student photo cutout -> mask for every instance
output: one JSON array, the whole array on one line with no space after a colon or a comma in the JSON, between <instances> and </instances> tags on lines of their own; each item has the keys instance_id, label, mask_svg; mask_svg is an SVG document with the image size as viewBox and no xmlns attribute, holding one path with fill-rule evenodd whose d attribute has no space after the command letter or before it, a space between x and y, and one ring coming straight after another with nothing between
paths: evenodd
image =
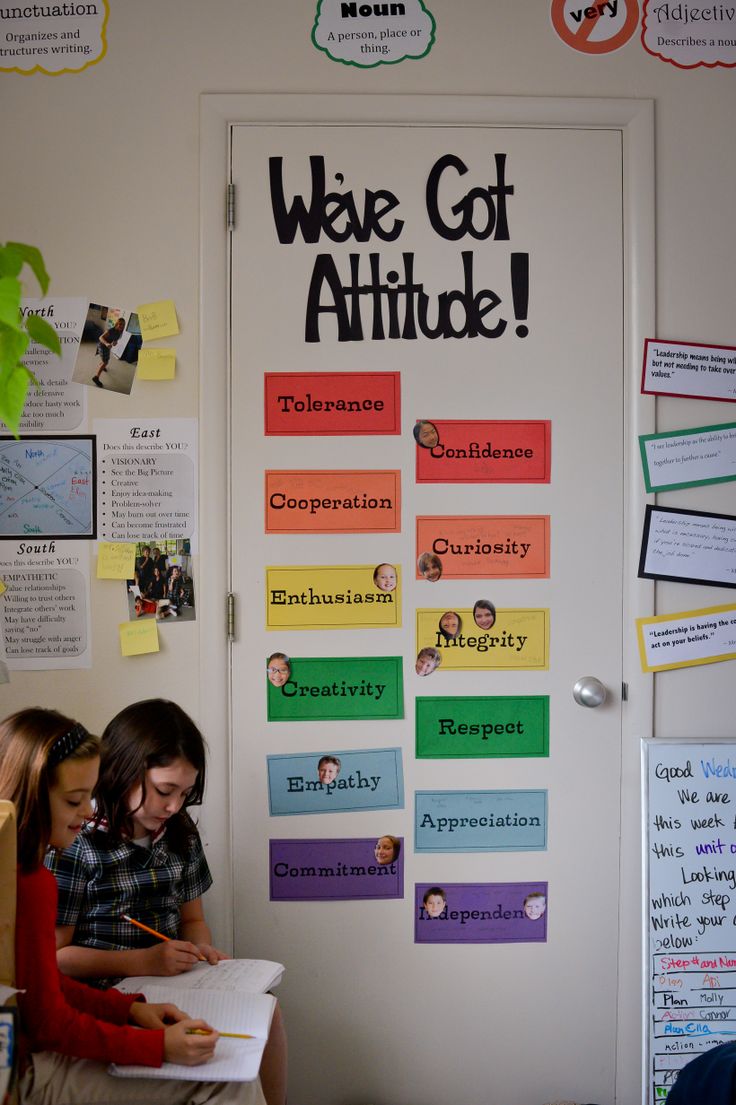
<instances>
[{"instance_id":1,"label":"student photo cutout","mask_svg":"<svg viewBox=\"0 0 736 1105\"><path fill-rule=\"evenodd\" d=\"M267 664L267 676L270 683L276 687L283 687L289 680L291 676L291 666L289 657L284 652L275 652L268 657Z\"/></svg>"},{"instance_id":2,"label":"student photo cutout","mask_svg":"<svg viewBox=\"0 0 736 1105\"><path fill-rule=\"evenodd\" d=\"M540 892L529 893L524 900L523 907L524 913L527 918L534 921L540 919L546 911L546 896Z\"/></svg>"},{"instance_id":3,"label":"student photo cutout","mask_svg":"<svg viewBox=\"0 0 736 1105\"><path fill-rule=\"evenodd\" d=\"M438 918L445 910L447 906L447 900L445 891L440 887L436 886L428 888L423 897L423 903L424 909L430 918Z\"/></svg>"},{"instance_id":4,"label":"student photo cutout","mask_svg":"<svg viewBox=\"0 0 736 1105\"><path fill-rule=\"evenodd\" d=\"M436 447L439 443L439 433L434 423L427 420L417 420L413 428L413 434L416 442L420 447L430 449Z\"/></svg>"},{"instance_id":5,"label":"student photo cutout","mask_svg":"<svg viewBox=\"0 0 736 1105\"><path fill-rule=\"evenodd\" d=\"M375 569L373 575L373 582L378 589L385 592L390 592L396 589L397 583L397 575L395 567L388 563L381 563Z\"/></svg>"},{"instance_id":6,"label":"student photo cutout","mask_svg":"<svg viewBox=\"0 0 736 1105\"><path fill-rule=\"evenodd\" d=\"M473 617L476 625L483 630L488 630L493 627L496 619L496 609L493 603L486 599L480 599L475 602L473 609Z\"/></svg>"},{"instance_id":7,"label":"student photo cutout","mask_svg":"<svg viewBox=\"0 0 736 1105\"><path fill-rule=\"evenodd\" d=\"M387 865L397 860L400 852L401 844L400 839L392 835L388 834L379 837L375 845L374 850L375 859L379 865Z\"/></svg>"},{"instance_id":8,"label":"student photo cutout","mask_svg":"<svg viewBox=\"0 0 736 1105\"><path fill-rule=\"evenodd\" d=\"M440 558L435 553L425 552L419 556L417 563L419 573L427 580L431 582L435 582L439 580L442 574L442 563Z\"/></svg>"},{"instance_id":9,"label":"student photo cutout","mask_svg":"<svg viewBox=\"0 0 736 1105\"><path fill-rule=\"evenodd\" d=\"M440 618L438 624L439 632L446 641L455 640L462 630L462 621L458 613L454 611L446 611Z\"/></svg>"},{"instance_id":10,"label":"student photo cutout","mask_svg":"<svg viewBox=\"0 0 736 1105\"><path fill-rule=\"evenodd\" d=\"M434 672L441 662L441 655L436 648L430 646L422 649L418 653L415 665L416 674L422 676L426 676Z\"/></svg>"},{"instance_id":11,"label":"student photo cutout","mask_svg":"<svg viewBox=\"0 0 736 1105\"><path fill-rule=\"evenodd\" d=\"M317 767L317 773L320 783L327 784L334 782L341 769L341 762L338 757L331 755L325 755L320 758Z\"/></svg>"}]
</instances>

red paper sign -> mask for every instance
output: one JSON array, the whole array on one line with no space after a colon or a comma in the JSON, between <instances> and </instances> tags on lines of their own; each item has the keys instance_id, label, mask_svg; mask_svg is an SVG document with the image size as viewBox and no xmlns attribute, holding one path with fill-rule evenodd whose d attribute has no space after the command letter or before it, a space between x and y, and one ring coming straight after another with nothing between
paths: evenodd
<instances>
[{"instance_id":1,"label":"red paper sign","mask_svg":"<svg viewBox=\"0 0 736 1105\"><path fill-rule=\"evenodd\" d=\"M416 483L550 483L551 459L551 424L550 420L528 421L440 421L432 419L439 438L438 443L430 448L416 446Z\"/></svg>"},{"instance_id":2,"label":"red paper sign","mask_svg":"<svg viewBox=\"0 0 736 1105\"><path fill-rule=\"evenodd\" d=\"M400 434L400 374L396 372L365 373L361 372L326 373L265 373L265 432L267 436L278 435L343 436Z\"/></svg>"}]
</instances>

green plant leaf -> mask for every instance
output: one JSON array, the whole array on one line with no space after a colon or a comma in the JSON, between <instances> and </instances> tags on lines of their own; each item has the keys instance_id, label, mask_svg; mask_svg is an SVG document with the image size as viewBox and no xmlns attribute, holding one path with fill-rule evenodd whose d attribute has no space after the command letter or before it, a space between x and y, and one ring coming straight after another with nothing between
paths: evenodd
<instances>
[{"instance_id":1,"label":"green plant leaf","mask_svg":"<svg viewBox=\"0 0 736 1105\"><path fill-rule=\"evenodd\" d=\"M30 314L26 316L26 328L32 339L50 350L60 356L62 352L60 340L54 327L48 323L45 319L37 315Z\"/></svg>"},{"instance_id":2,"label":"green plant leaf","mask_svg":"<svg viewBox=\"0 0 736 1105\"><path fill-rule=\"evenodd\" d=\"M12 370L7 378L0 378L0 419L6 424L17 439L19 426L22 415L29 382L29 374L23 366L18 365Z\"/></svg>"},{"instance_id":3,"label":"green plant leaf","mask_svg":"<svg viewBox=\"0 0 736 1105\"><path fill-rule=\"evenodd\" d=\"M0 277L0 321L13 330L20 330L20 311L21 289L19 281L12 277Z\"/></svg>"},{"instance_id":4,"label":"green plant leaf","mask_svg":"<svg viewBox=\"0 0 736 1105\"><path fill-rule=\"evenodd\" d=\"M17 277L22 269L23 263L23 259L18 252L9 246L0 247L0 276L4 276Z\"/></svg>"},{"instance_id":5,"label":"green plant leaf","mask_svg":"<svg viewBox=\"0 0 736 1105\"><path fill-rule=\"evenodd\" d=\"M18 364L26 351L29 341L29 335L24 331L18 331L0 326L0 380L5 379Z\"/></svg>"},{"instance_id":6,"label":"green plant leaf","mask_svg":"<svg viewBox=\"0 0 736 1105\"><path fill-rule=\"evenodd\" d=\"M43 295L45 296L48 290L50 279L40 250L35 247L21 243L13 242L8 242L7 246L18 253L22 258L24 262L29 265L34 273L39 284Z\"/></svg>"}]
</instances>

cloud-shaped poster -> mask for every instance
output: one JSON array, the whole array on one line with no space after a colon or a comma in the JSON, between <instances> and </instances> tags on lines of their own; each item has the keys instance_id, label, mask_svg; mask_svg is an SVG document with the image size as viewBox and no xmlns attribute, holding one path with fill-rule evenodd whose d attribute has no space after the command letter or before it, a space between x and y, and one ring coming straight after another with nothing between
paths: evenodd
<instances>
[{"instance_id":1,"label":"cloud-shaped poster","mask_svg":"<svg viewBox=\"0 0 736 1105\"><path fill-rule=\"evenodd\" d=\"M349 2L342 0L319 0L312 35L313 44L332 60L359 67L370 68L383 64L395 64L407 59L417 59L426 55L435 42L435 20L421 0L407 0L403 2L371 3Z\"/></svg>"},{"instance_id":2,"label":"cloud-shaped poster","mask_svg":"<svg viewBox=\"0 0 736 1105\"><path fill-rule=\"evenodd\" d=\"M3 23L4 36L0 53L0 72L16 72L27 75L39 72L51 75L80 72L101 60L107 50L106 29L109 12L108 0L95 0L89 3L35 4L4 8Z\"/></svg>"}]
</instances>

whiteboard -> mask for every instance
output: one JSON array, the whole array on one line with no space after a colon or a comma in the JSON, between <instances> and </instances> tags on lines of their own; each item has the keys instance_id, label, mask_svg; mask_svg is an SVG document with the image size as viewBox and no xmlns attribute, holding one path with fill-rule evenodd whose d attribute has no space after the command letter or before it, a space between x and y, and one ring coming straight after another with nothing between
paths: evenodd
<instances>
[{"instance_id":1,"label":"whiteboard","mask_svg":"<svg viewBox=\"0 0 736 1105\"><path fill-rule=\"evenodd\" d=\"M721 1043L733 1042L736 1030L736 741L644 740L643 749L644 808L646 821L645 904L647 1002L645 1101L663 1103L680 1070L697 1055Z\"/></svg>"}]
</instances>

